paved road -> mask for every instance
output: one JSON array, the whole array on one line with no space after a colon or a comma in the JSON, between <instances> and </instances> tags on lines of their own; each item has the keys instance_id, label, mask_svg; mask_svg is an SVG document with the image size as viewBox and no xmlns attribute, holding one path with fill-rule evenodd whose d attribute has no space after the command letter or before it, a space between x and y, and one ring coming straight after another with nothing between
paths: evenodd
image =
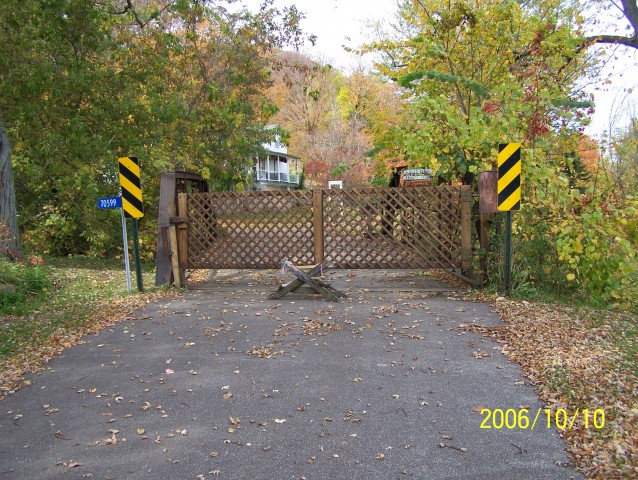
<instances>
[{"instance_id":1,"label":"paved road","mask_svg":"<svg viewBox=\"0 0 638 480\"><path fill-rule=\"evenodd\" d=\"M553 479L580 478L570 466L558 434L537 424L536 429L480 429L483 417L477 410L528 407L533 414L541 407L533 388L525 383L518 366L509 363L492 340L458 329L461 323L497 324L499 320L488 305L461 300L463 295L430 278L403 273L356 273L335 274L334 285L351 293L348 300L337 304L293 294L275 302L267 299L274 277L260 274L247 279L231 272L211 283L217 290L190 291L177 299L160 301L65 352L64 356L51 362L49 370L29 377L33 384L0 402L0 479L337 479Z\"/></svg>"}]
</instances>

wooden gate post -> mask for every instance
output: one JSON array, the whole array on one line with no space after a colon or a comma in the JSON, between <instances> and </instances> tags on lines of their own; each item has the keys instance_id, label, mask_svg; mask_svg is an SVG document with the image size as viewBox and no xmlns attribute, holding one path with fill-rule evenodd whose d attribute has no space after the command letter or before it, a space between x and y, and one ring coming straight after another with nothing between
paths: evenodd
<instances>
[{"instance_id":1,"label":"wooden gate post","mask_svg":"<svg viewBox=\"0 0 638 480\"><path fill-rule=\"evenodd\" d=\"M170 256L172 273L173 283L176 288L180 288L184 287L181 281L181 277L180 272L178 254L178 243L177 239L176 226L172 223L169 228L169 234Z\"/></svg>"},{"instance_id":2,"label":"wooden gate post","mask_svg":"<svg viewBox=\"0 0 638 480\"><path fill-rule=\"evenodd\" d=\"M174 190L173 193L166 201L166 211L167 221L169 225L168 230L168 241L169 249L168 256L170 260L171 272L168 276L168 280L166 283L170 284L170 280L172 275L173 285L177 288L181 288L185 286L181 283L181 278L179 266L179 261L177 233L176 220L177 206L175 200Z\"/></svg>"},{"instance_id":3,"label":"wooden gate post","mask_svg":"<svg viewBox=\"0 0 638 480\"><path fill-rule=\"evenodd\" d=\"M486 283L488 279L487 276L487 256L490 250L490 241L489 237L490 231L490 225L489 220L490 214L484 213L480 213L480 242L481 254L479 263L480 265L481 276L483 283Z\"/></svg>"},{"instance_id":4,"label":"wooden gate post","mask_svg":"<svg viewBox=\"0 0 638 480\"><path fill-rule=\"evenodd\" d=\"M313 192L312 204L313 216L313 228L314 250L314 261L316 265L324 261L324 251L323 210L323 189L315 189Z\"/></svg>"},{"instance_id":5,"label":"wooden gate post","mask_svg":"<svg viewBox=\"0 0 638 480\"><path fill-rule=\"evenodd\" d=\"M185 286L185 271L188 267L189 262L188 253L189 252L188 245L188 220L187 193L179 193L178 196L177 208L178 217L181 217L181 222L177 224L178 250L180 283Z\"/></svg>"},{"instance_id":6,"label":"wooden gate post","mask_svg":"<svg viewBox=\"0 0 638 480\"><path fill-rule=\"evenodd\" d=\"M462 185L460 194L461 208L461 265L462 269L471 272L472 268L472 237L471 214L471 205L472 199L471 190L471 186L467 185Z\"/></svg>"}]
</instances>

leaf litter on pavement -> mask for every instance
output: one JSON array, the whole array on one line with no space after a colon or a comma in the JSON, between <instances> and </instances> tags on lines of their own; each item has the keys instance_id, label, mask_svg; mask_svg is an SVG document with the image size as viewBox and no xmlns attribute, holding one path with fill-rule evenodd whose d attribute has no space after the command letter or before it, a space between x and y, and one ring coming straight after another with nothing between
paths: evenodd
<instances>
[{"instance_id":1,"label":"leaf litter on pavement","mask_svg":"<svg viewBox=\"0 0 638 480\"><path fill-rule=\"evenodd\" d=\"M129 319L132 312L145 306L163 297L176 296L176 292L168 290L158 290L137 294L127 294L123 289L123 268L121 272L118 267L99 265L92 269L94 261L89 265L84 265L87 259L56 259L56 267L52 268L58 289L53 293L46 306L24 317L0 318L0 328L4 329L3 334L10 335L11 345L5 345L7 351L0 359L0 400L10 393L30 385L30 381L25 379L23 375L40 371L47 362L59 354L65 349L82 342L82 337L99 331L115 323ZM145 282L150 283L152 279L149 273L145 277Z\"/></svg>"},{"instance_id":2,"label":"leaf litter on pavement","mask_svg":"<svg viewBox=\"0 0 638 480\"><path fill-rule=\"evenodd\" d=\"M564 307L501 300L496 301L496 308L507 325L493 327L464 324L463 328L492 336L501 344L503 353L521 365L529 379L537 388L542 400L554 411L562 408L571 413L585 409L604 409L607 423L603 429L585 428L579 425L561 432L577 466L589 478L633 478L638 476L638 424L636 355L635 336L626 339L630 346L622 350L616 341L628 319L622 315L606 314L603 319L589 318ZM0 387L2 396L29 383L21 378L26 372L35 371L51 358L80 340L83 335L94 332L121 319L125 321L132 311L168 293L158 293L130 296L95 303L93 322L79 329L56 332L47 343L28 347L0 365ZM273 311L282 304L263 310L273 319L281 322L273 336L282 335L288 329L301 328L303 335L319 336L345 328L332 320L333 311L314 312L313 317L329 317L323 321L302 317L302 309L278 313ZM399 314L397 306L372 307L366 326L352 329L353 334L360 333L363 328L383 327L380 331L394 341L397 336L420 340L425 337L415 332L420 322L383 323L388 314ZM279 341L257 346L245 353L262 358L268 358L285 352L277 350ZM221 320L219 327L205 326L205 333L211 337L228 333L229 327ZM428 309L423 305L410 303L405 299L397 301L397 305L417 310ZM283 316L287 313L300 317L301 322L290 322L289 326L275 315ZM238 430L241 426L238 417L232 417L228 429ZM472 355L479 360L490 354L476 349ZM222 394L224 400L232 401L233 394L229 390ZM443 442L438 446L465 451L464 447L455 447ZM107 445L118 440L111 431L111 437L103 440ZM286 419L274 418L272 423L284 423ZM359 383L365 380L356 376L353 381ZM139 426L138 436L147 432ZM633 352L633 357L627 357L626 351ZM378 460L382 460L385 454L379 454Z\"/></svg>"},{"instance_id":3,"label":"leaf litter on pavement","mask_svg":"<svg viewBox=\"0 0 638 480\"><path fill-rule=\"evenodd\" d=\"M541 399L553 413L562 408L571 419L580 411L579 422L574 422L571 428L559 429L578 470L590 478L598 479L621 478L638 478L638 338L638 319L628 314L607 312L577 311L563 306L508 300L498 297L494 305L506 325L489 327L461 324L462 329L489 335L501 344L503 353L512 360L521 365L529 381L536 387ZM597 409L605 412L604 428L594 428L591 415ZM590 416L588 428L585 428L583 414L586 408Z\"/></svg>"}]
</instances>

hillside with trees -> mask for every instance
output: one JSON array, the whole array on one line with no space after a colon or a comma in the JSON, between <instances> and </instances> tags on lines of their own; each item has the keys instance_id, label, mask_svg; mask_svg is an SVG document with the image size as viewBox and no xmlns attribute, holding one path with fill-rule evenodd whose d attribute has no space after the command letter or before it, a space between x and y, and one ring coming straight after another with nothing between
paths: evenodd
<instances>
[{"instance_id":1,"label":"hillside with trees","mask_svg":"<svg viewBox=\"0 0 638 480\"><path fill-rule=\"evenodd\" d=\"M377 171L372 152L374 140L378 134L390 128L403 108L399 90L395 85L380 76L368 72L362 65L345 74L320 60L314 60L292 52L282 52L278 55L279 63L272 77L273 85L269 91L269 99L278 107L278 111L273 117L273 121L290 133L290 148L304 159L306 181L311 185L326 187L328 180L343 180L345 186L350 187L369 185L374 179Z\"/></svg>"}]
</instances>

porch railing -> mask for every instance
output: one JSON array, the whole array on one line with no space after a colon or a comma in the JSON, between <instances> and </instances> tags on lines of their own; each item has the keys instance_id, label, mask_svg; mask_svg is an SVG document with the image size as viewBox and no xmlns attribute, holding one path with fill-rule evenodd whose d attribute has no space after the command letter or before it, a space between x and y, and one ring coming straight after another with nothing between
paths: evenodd
<instances>
[{"instance_id":1,"label":"porch railing","mask_svg":"<svg viewBox=\"0 0 638 480\"><path fill-rule=\"evenodd\" d=\"M299 185L299 174L294 174L265 170L257 169L255 179L257 181L262 181L284 183Z\"/></svg>"}]
</instances>

